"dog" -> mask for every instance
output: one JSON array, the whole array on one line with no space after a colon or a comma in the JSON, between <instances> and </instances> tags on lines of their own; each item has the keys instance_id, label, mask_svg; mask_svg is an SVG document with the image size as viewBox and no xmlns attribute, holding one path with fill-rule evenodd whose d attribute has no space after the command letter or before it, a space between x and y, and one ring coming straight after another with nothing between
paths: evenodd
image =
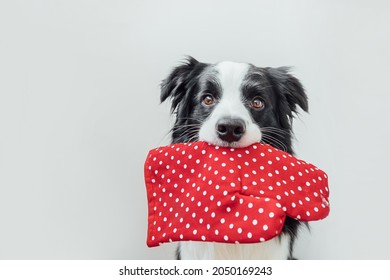
<instances>
[{"instance_id":1,"label":"dog","mask_svg":"<svg viewBox=\"0 0 390 280\"><path fill-rule=\"evenodd\" d=\"M215 64L203 63L192 57L187 57L184 63L176 67L161 84L161 103L171 98L171 113L175 115L175 122L171 131L172 135L172 143L181 143L199 141L205 141L218 146L243 147L259 142L269 144L281 150L293 154L292 141L293 136L292 127L293 118L297 115L299 107L304 111L308 113L308 98L300 81L289 73L289 67L273 68L260 68L248 63L239 63L226 61ZM177 259L294 259L293 253L294 245L299 228L307 224L287 217L282 232L279 236L265 242L252 244L232 244L188 241L179 243L177 251Z\"/></svg>"}]
</instances>

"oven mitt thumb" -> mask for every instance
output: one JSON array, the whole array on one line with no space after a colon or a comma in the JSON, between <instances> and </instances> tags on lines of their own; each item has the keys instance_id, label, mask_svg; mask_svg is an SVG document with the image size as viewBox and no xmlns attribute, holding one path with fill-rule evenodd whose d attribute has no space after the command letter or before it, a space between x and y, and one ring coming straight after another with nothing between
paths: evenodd
<instances>
[{"instance_id":1,"label":"oven mitt thumb","mask_svg":"<svg viewBox=\"0 0 390 280\"><path fill-rule=\"evenodd\" d=\"M182 241L197 241L239 243L249 243L264 242L280 234L287 214L291 218L303 221L312 221L325 218L329 213L329 193L327 175L315 166L265 144L254 144L245 148L218 147L204 142L194 142L169 145L151 150L148 155L144 166L148 203L148 227L147 246L152 247L165 242Z\"/></svg>"}]
</instances>

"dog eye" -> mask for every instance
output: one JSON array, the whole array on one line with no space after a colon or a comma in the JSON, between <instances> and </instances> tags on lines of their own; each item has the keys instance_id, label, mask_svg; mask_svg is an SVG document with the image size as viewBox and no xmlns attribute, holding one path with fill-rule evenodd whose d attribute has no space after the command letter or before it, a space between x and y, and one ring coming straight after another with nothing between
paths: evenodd
<instances>
[{"instance_id":1,"label":"dog eye","mask_svg":"<svg viewBox=\"0 0 390 280\"><path fill-rule=\"evenodd\" d=\"M263 100L258 97L256 97L251 100L249 106L250 104L250 107L254 109L259 110L263 109L265 106L265 104Z\"/></svg>"},{"instance_id":2,"label":"dog eye","mask_svg":"<svg viewBox=\"0 0 390 280\"><path fill-rule=\"evenodd\" d=\"M215 102L216 101L214 97L208 94L208 95L203 96L202 101L203 104L207 106L213 105Z\"/></svg>"}]
</instances>

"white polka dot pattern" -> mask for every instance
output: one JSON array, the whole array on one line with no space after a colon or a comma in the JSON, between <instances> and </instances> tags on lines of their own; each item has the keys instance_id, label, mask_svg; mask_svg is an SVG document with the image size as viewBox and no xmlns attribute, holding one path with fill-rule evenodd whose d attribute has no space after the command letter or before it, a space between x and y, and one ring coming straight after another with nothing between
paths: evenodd
<instances>
[{"instance_id":1,"label":"white polka dot pattern","mask_svg":"<svg viewBox=\"0 0 390 280\"><path fill-rule=\"evenodd\" d=\"M193 142L195 143L175 144L151 150L147 157L144 169L148 200L148 231L147 246L152 247L165 242L194 240L199 241L237 243L250 243L263 242L280 234L286 216L303 221L311 221L325 218L329 212L329 192L327 175L315 166L265 144L257 144L244 148L217 147L204 142Z\"/></svg>"}]
</instances>

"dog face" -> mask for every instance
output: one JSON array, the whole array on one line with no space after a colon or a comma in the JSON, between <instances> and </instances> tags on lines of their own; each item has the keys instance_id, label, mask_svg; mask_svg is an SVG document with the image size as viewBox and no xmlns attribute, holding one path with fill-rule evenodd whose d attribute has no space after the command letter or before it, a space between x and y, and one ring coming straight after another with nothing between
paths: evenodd
<instances>
[{"instance_id":1,"label":"dog face","mask_svg":"<svg viewBox=\"0 0 390 280\"><path fill-rule=\"evenodd\" d=\"M244 63L223 62L216 64L206 64L189 57L186 63L175 68L169 76L162 83L161 101L165 101L168 97L172 98L172 112L176 113L176 120L172 132L172 142L188 142L201 140L217 145L223 146L244 147L257 142L264 142L286 151L292 153L291 142L291 127L293 115L297 110L297 105L306 111L308 110L307 97L300 82L288 73L288 68L260 68L250 64Z\"/></svg>"}]
</instances>

